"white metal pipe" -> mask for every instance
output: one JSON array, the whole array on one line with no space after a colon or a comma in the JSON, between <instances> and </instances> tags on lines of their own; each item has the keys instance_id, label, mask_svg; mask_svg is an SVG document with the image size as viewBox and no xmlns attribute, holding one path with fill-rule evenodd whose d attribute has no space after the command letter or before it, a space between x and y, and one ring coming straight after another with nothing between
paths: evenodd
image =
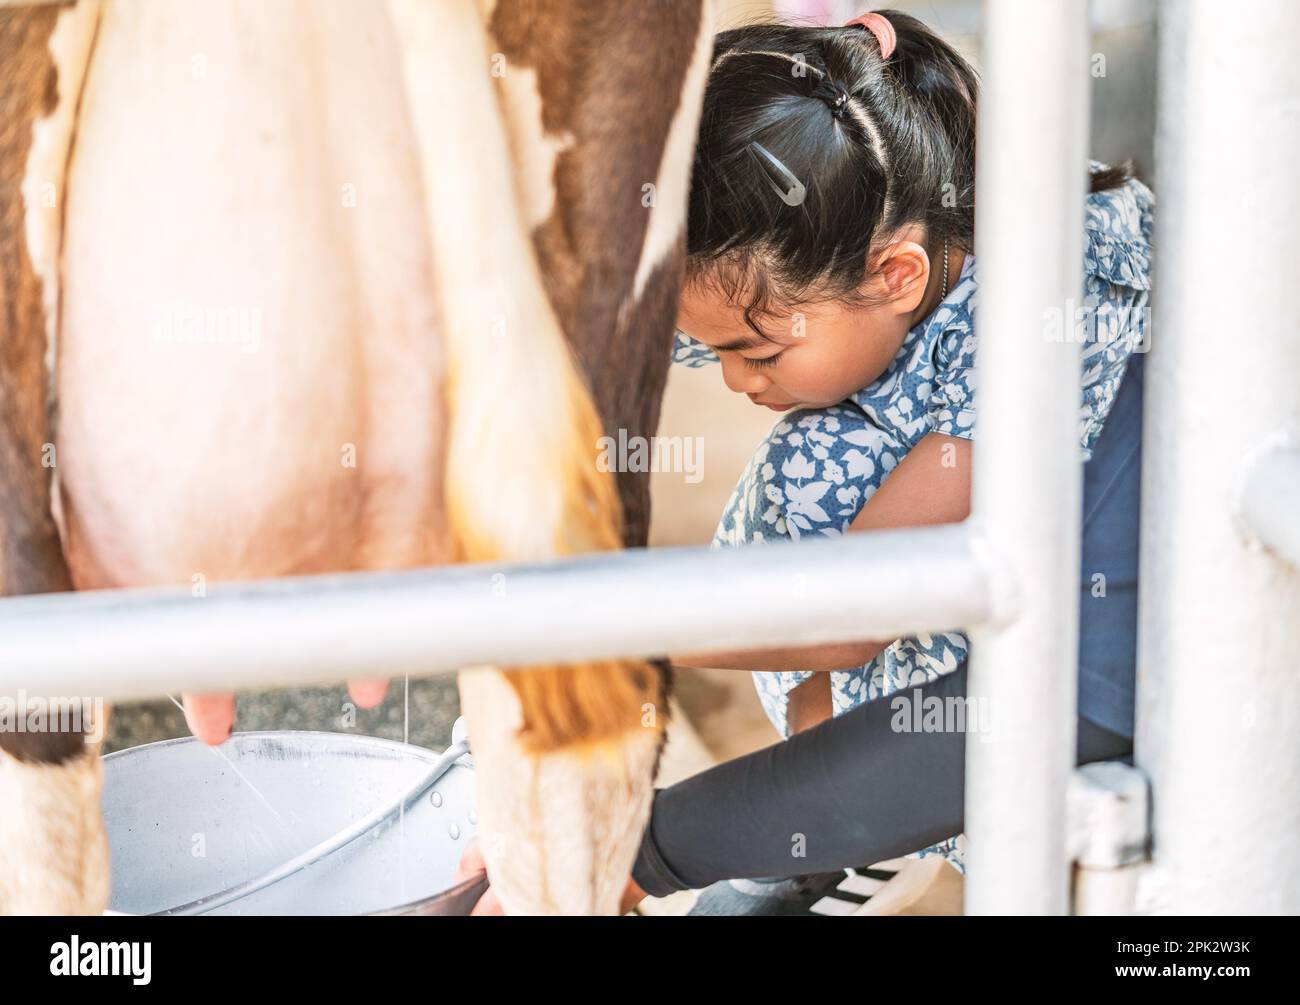
<instances>
[{"instance_id":1,"label":"white metal pipe","mask_svg":"<svg viewBox=\"0 0 1300 1005\"><path fill-rule=\"evenodd\" d=\"M1147 365L1136 756L1153 785L1153 909L1178 914L1300 913L1300 686L1300 571L1243 535L1231 507L1246 457L1279 431L1300 428L1300 340L1293 308L1300 248L1300 116L1300 64L1287 41L1300 36L1300 4L1242 1L1230 9L1206 0L1160 5L1154 339ZM1269 484L1291 484L1294 462L1283 462L1272 473L1256 472L1250 523L1286 548L1287 509L1258 510Z\"/></svg>"},{"instance_id":2,"label":"white metal pipe","mask_svg":"<svg viewBox=\"0 0 1300 1005\"><path fill-rule=\"evenodd\" d=\"M1066 792L1073 766L1082 467L1079 441L1080 343L1069 337L1053 342L1046 321L1050 311L1071 319L1082 296L1083 229L1087 186L1088 21L1086 0L1047 3L989 0L984 9L984 79L978 121L976 254L981 274L975 322L978 337L973 519L1009 569L1020 604L1017 618L972 632L970 695L988 702L993 730L967 738L966 827L969 851L965 909L971 914L1064 914L1068 910L1069 872L1066 849Z\"/></svg>"},{"instance_id":3,"label":"white metal pipe","mask_svg":"<svg viewBox=\"0 0 1300 1005\"><path fill-rule=\"evenodd\" d=\"M1078 916L1130 916L1143 913L1141 909L1143 884L1150 872L1150 862L1143 861L1129 865L1111 869L1078 865L1074 867L1073 913Z\"/></svg>"},{"instance_id":4,"label":"white metal pipe","mask_svg":"<svg viewBox=\"0 0 1300 1005\"><path fill-rule=\"evenodd\" d=\"M1068 791L1068 847L1071 860L1088 869L1115 869L1144 861L1148 857L1150 836L1149 827L1150 805L1149 781L1141 770L1118 760L1089 763L1074 770Z\"/></svg>"},{"instance_id":5,"label":"white metal pipe","mask_svg":"<svg viewBox=\"0 0 1300 1005\"><path fill-rule=\"evenodd\" d=\"M1070 855L1075 864L1073 876L1073 913L1080 915L1130 915L1138 913L1138 884L1148 867L1150 800L1149 781L1140 770L1119 760L1085 764L1074 771L1069 791L1068 836Z\"/></svg>"},{"instance_id":6,"label":"white metal pipe","mask_svg":"<svg viewBox=\"0 0 1300 1005\"><path fill-rule=\"evenodd\" d=\"M1237 501L1239 519L1244 530L1293 567L1300 569L1300 437L1288 431L1268 442L1245 462L1240 496Z\"/></svg>"},{"instance_id":7,"label":"white metal pipe","mask_svg":"<svg viewBox=\"0 0 1300 1005\"><path fill-rule=\"evenodd\" d=\"M957 525L847 535L833 540L774 543L738 549L685 548L611 552L541 566L474 565L398 572L306 577L212 586L201 599L183 590L126 590L40 595L0 600L0 696L143 698L176 691L195 692L308 684L347 678L446 672L477 664L511 665L899 637L919 631L967 627L988 616L990 578L974 554L968 527Z\"/></svg>"}]
</instances>

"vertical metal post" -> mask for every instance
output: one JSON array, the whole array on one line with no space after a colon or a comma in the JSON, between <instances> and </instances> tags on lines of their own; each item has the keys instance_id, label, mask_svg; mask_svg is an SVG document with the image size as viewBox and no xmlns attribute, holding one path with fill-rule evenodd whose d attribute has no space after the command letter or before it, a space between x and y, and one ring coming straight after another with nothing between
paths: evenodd
<instances>
[{"instance_id":1,"label":"vertical metal post","mask_svg":"<svg viewBox=\"0 0 1300 1005\"><path fill-rule=\"evenodd\" d=\"M1252 529L1285 550L1286 537L1260 496L1295 492L1297 481L1278 457L1266 463L1260 453L1300 432L1300 336L1294 303L1300 269L1300 63L1288 41L1300 36L1300 4L1248 1L1225 8L1204 0L1161 5L1153 343L1147 369L1136 760L1152 779L1154 807L1150 910L1182 914L1295 913L1300 910L1300 684L1300 573L1279 554L1252 541ZM1261 463L1280 464L1274 478L1259 479ZM1300 520L1300 497L1288 502L1291 522ZM1239 496L1244 504L1238 520L1232 503Z\"/></svg>"},{"instance_id":2,"label":"vertical metal post","mask_svg":"<svg viewBox=\"0 0 1300 1005\"><path fill-rule=\"evenodd\" d=\"M1068 908L1069 876L1066 843L1066 793L1074 761L1079 550L1082 469L1079 443L1080 347L1073 334L1075 311L1081 301L1083 234L1087 185L1088 25L1086 0L1023 3L1018 0L988 0L984 9L984 81L978 121L976 254L980 281L975 323L979 335L973 520L1018 602L1018 614L972 632L971 695L986 702L994 729L968 736L965 822L970 855L965 904L968 913L1064 914Z\"/></svg>"}]
</instances>

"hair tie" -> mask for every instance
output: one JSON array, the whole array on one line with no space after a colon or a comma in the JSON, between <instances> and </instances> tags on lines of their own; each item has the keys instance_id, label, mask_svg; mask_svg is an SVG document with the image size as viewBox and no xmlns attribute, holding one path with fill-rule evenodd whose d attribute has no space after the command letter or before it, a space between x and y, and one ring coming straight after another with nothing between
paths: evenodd
<instances>
[{"instance_id":1,"label":"hair tie","mask_svg":"<svg viewBox=\"0 0 1300 1005\"><path fill-rule=\"evenodd\" d=\"M895 50L897 39L895 30L889 20L879 13L871 12L858 17L846 22L845 27L857 25L866 28L876 37L879 45L882 59L888 59Z\"/></svg>"}]
</instances>

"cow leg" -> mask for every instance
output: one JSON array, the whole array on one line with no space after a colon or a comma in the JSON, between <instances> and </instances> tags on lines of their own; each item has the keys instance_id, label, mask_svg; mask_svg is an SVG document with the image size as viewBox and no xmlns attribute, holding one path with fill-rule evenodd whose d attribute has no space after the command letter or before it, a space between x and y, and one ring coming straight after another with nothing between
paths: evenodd
<instances>
[{"instance_id":1,"label":"cow leg","mask_svg":"<svg viewBox=\"0 0 1300 1005\"><path fill-rule=\"evenodd\" d=\"M64 180L81 81L93 39L96 5L84 2L80 5L0 8L0 596L68 590L70 582L53 513L51 480L55 464L49 364L58 327L58 274ZM27 710L10 706L15 716L0 722L0 914L101 913L108 901L108 850L99 808L102 773L96 743L105 723L40 722L40 731L17 731L17 720Z\"/></svg>"},{"instance_id":2,"label":"cow leg","mask_svg":"<svg viewBox=\"0 0 1300 1005\"><path fill-rule=\"evenodd\" d=\"M656 172L671 147L663 213L646 213L643 185L657 177L639 177L625 204L639 209L633 232L644 235L629 263L609 269L602 253L630 237L592 194L583 247L538 263L530 229L558 203L553 165L562 152L577 105L547 119L545 80L537 68L506 65L501 104L491 91L493 64L482 24L468 4L422 0L389 0L404 41L408 100L423 159L425 201L450 364L449 513L462 560L533 560L618 546L644 537L645 485L633 483L621 497L614 479L596 468L597 439L622 416L635 428L654 421L668 358L689 166L708 51L708 24L696 11L680 52L661 53L657 66L677 142L651 141L652 158L641 152L639 166ZM478 667L461 675L461 692L475 757L481 837L490 875L503 906L512 913L611 913L616 910L648 811L666 711L663 670L636 660L507 672ZM492 21L518 22L520 32L555 32L554 70L574 78L579 49L565 49L563 35L580 27L602 5L509 3L492 16ZM603 374L620 386L591 393L575 369L562 324L596 308L572 292L604 282L603 313L590 323L606 340L597 351L618 362ZM626 335L644 298L659 300L662 345L610 346L611 336ZM587 157L596 157L642 133L626 119L588 138ZM648 405L627 392L645 377ZM609 58L596 38L591 57Z\"/></svg>"}]
</instances>

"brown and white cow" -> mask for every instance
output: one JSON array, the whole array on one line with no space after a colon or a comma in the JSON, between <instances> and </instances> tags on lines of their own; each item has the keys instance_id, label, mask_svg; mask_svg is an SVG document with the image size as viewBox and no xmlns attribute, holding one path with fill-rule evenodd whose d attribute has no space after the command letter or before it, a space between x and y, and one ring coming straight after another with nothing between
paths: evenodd
<instances>
[{"instance_id":1,"label":"brown and white cow","mask_svg":"<svg viewBox=\"0 0 1300 1005\"><path fill-rule=\"evenodd\" d=\"M598 472L595 442L606 430L651 435L657 422L683 263L686 195L711 38L709 0L632 4L601 0L368 0L85 0L48 4L0 2L0 593L10 594L230 580L504 558L530 560L646 542L649 488L643 478ZM664 718L665 668L632 662L461 674L462 701L474 742L482 845L504 907L515 912L613 912L647 811ZM100 912L108 892L97 757L79 735L0 733L0 912ZM190 722L211 740L230 727L230 699L189 696Z\"/></svg>"}]
</instances>

